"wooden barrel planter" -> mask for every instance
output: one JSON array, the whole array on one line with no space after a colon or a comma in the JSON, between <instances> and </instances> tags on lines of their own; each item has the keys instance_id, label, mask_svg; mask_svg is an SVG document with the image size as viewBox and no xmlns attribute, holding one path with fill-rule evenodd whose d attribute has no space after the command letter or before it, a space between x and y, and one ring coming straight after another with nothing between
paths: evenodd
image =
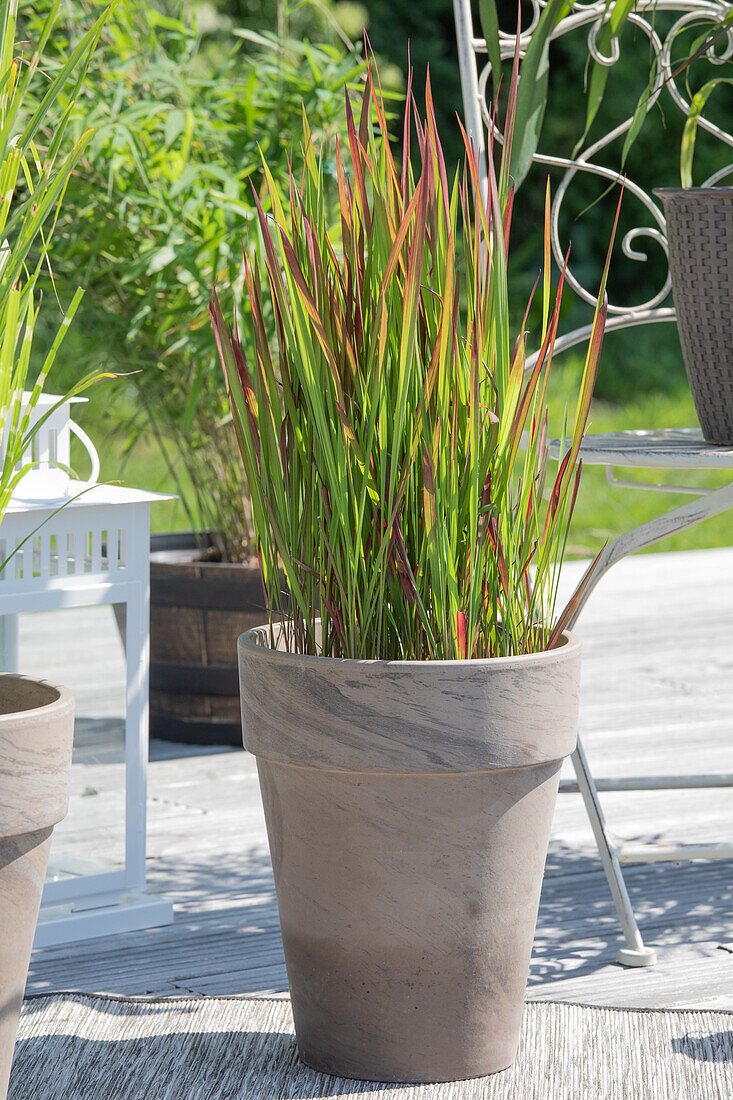
<instances>
[{"instance_id":1,"label":"wooden barrel planter","mask_svg":"<svg viewBox=\"0 0 733 1100\"><path fill-rule=\"evenodd\" d=\"M237 638L243 632L266 621L259 567L207 560L207 551L201 548L201 537L188 532L153 536L151 540L151 605L150 736L171 741L200 744L242 746L237 657Z\"/></svg>"}]
</instances>

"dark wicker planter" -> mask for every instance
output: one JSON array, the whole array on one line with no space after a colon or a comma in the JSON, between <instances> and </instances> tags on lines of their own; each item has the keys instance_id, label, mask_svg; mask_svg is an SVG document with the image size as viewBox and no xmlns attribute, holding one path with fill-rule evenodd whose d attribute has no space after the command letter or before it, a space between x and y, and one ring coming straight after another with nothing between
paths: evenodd
<instances>
[{"instance_id":1,"label":"dark wicker planter","mask_svg":"<svg viewBox=\"0 0 733 1100\"><path fill-rule=\"evenodd\" d=\"M689 382L704 437L709 443L733 445L733 188L665 188L654 191L664 202L669 250L669 261L678 329Z\"/></svg>"},{"instance_id":2,"label":"dark wicker planter","mask_svg":"<svg viewBox=\"0 0 733 1100\"><path fill-rule=\"evenodd\" d=\"M266 617L259 569L251 566L202 560L193 532L170 535L154 535L151 540L151 623L150 737L187 743L242 746L237 659L237 638L242 632L261 623Z\"/></svg>"}]
</instances>

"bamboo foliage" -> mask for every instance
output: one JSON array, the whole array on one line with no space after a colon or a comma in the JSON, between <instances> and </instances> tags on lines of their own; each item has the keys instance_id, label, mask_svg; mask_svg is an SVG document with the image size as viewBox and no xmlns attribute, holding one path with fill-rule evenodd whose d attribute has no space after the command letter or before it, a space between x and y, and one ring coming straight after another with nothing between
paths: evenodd
<instances>
[{"instance_id":1,"label":"bamboo foliage","mask_svg":"<svg viewBox=\"0 0 733 1100\"><path fill-rule=\"evenodd\" d=\"M509 170L518 82L518 57L511 77L503 150L491 150L488 195L478 192L478 165L467 137L464 168L449 182L435 121L429 75L422 118L409 96L399 162L392 153L377 70L371 61L358 114L346 94L348 148L336 148L335 166L339 195L339 225L330 226L324 212L324 158L318 157L304 116L301 169L291 172L289 197L279 196L265 166L271 214L257 206L265 262L259 267L244 255L253 329L246 334L229 330L214 292L210 311L249 487L265 591L273 620L286 612L292 621L291 643L296 652L368 659L453 659L522 654L554 646L562 632L554 627L557 581L581 474L580 445L587 421L604 331L607 260L575 411L561 462L549 460L546 390L558 325L564 272L553 295L546 247L539 355L529 371L526 329L511 333L507 271L513 191ZM277 331L265 329L265 296L271 298ZM549 188L545 232L549 241Z\"/></svg>"},{"instance_id":2,"label":"bamboo foliage","mask_svg":"<svg viewBox=\"0 0 733 1100\"><path fill-rule=\"evenodd\" d=\"M87 130L66 153L62 147L74 100L83 82L88 61L117 0L98 16L53 79L45 80L38 72L44 48L60 15L61 0L51 2L32 56L23 60L17 51L16 32L18 0L0 0L0 520L5 513L11 494L31 466L22 459L36 433L58 405L51 407L32 424L32 415L57 354L82 297L82 290L77 290L63 316L53 343L38 371L33 366L33 344L41 297L38 283L45 270L50 270L49 249L61 202L71 176L92 135ZM71 88L71 105L58 125L47 131L49 113L62 93L68 94ZM81 376L60 402L79 393L103 375L94 371ZM29 109L29 91L35 81L45 86L43 96Z\"/></svg>"}]
</instances>

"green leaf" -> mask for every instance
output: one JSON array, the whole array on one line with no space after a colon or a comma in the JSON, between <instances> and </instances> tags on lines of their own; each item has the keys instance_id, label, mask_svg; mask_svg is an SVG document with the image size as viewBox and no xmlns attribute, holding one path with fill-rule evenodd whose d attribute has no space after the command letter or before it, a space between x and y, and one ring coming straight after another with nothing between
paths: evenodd
<instances>
[{"instance_id":1,"label":"green leaf","mask_svg":"<svg viewBox=\"0 0 733 1100\"><path fill-rule=\"evenodd\" d=\"M681 141L680 170L682 187L692 187L692 168L697 130L705 106L710 96L717 87L723 84L733 85L733 78L716 77L706 83L693 97Z\"/></svg>"},{"instance_id":2,"label":"green leaf","mask_svg":"<svg viewBox=\"0 0 733 1100\"><path fill-rule=\"evenodd\" d=\"M174 262L176 258L176 250L170 245L166 245L155 252L154 252L148 263L146 268L147 274L156 274Z\"/></svg>"},{"instance_id":3,"label":"green leaf","mask_svg":"<svg viewBox=\"0 0 733 1100\"><path fill-rule=\"evenodd\" d=\"M169 111L166 117L164 133L165 147L170 148L184 131L186 116L183 110L179 109L174 109Z\"/></svg>"},{"instance_id":4,"label":"green leaf","mask_svg":"<svg viewBox=\"0 0 733 1100\"><path fill-rule=\"evenodd\" d=\"M652 61L648 83L637 102L630 127L625 136L621 159L621 168L625 166L628 155L643 127L649 108L649 101L653 90L657 72L657 60L656 55Z\"/></svg>"},{"instance_id":5,"label":"green leaf","mask_svg":"<svg viewBox=\"0 0 733 1100\"><path fill-rule=\"evenodd\" d=\"M502 70L499 34L499 23L495 0L479 0L479 14L482 31L486 43L491 69L494 99L498 98L498 93Z\"/></svg>"},{"instance_id":6,"label":"green leaf","mask_svg":"<svg viewBox=\"0 0 733 1100\"><path fill-rule=\"evenodd\" d=\"M618 41L630 14L634 9L636 0L607 0L606 11L606 20L597 39L598 50L605 57L610 57L614 43ZM584 131L573 153L574 158L580 152L603 101L611 66L593 59L588 90L586 118Z\"/></svg>"},{"instance_id":7,"label":"green leaf","mask_svg":"<svg viewBox=\"0 0 733 1100\"><path fill-rule=\"evenodd\" d=\"M549 70L549 46L551 35L560 20L572 10L568 0L548 0L537 23L521 66L516 110L515 133L510 170L517 189L525 178L537 150L547 101Z\"/></svg>"}]
</instances>

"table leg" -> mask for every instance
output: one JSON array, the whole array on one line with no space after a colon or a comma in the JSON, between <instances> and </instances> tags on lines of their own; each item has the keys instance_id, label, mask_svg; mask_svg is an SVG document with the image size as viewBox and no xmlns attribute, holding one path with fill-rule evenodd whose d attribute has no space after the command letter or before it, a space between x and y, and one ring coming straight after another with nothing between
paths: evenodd
<instances>
[{"instance_id":1,"label":"table leg","mask_svg":"<svg viewBox=\"0 0 733 1100\"><path fill-rule=\"evenodd\" d=\"M617 960L621 965L639 967L653 965L656 961L656 952L644 945L628 894L615 848L608 837L605 820L592 774L589 768L581 742L579 738L577 747L571 758L576 774L578 785L591 826L625 940L627 945L618 952Z\"/></svg>"},{"instance_id":2,"label":"table leg","mask_svg":"<svg viewBox=\"0 0 733 1100\"><path fill-rule=\"evenodd\" d=\"M568 629L574 626L591 593L603 575L619 560L664 538L733 507L733 482L723 488L710 492L647 523L622 535L607 545L587 571L576 590L574 609L568 623ZM579 738L572 761L582 797L627 945L619 951L617 961L624 966L649 966L656 962L656 952L644 945L633 911L623 877L617 851L609 837L595 782Z\"/></svg>"}]
</instances>

